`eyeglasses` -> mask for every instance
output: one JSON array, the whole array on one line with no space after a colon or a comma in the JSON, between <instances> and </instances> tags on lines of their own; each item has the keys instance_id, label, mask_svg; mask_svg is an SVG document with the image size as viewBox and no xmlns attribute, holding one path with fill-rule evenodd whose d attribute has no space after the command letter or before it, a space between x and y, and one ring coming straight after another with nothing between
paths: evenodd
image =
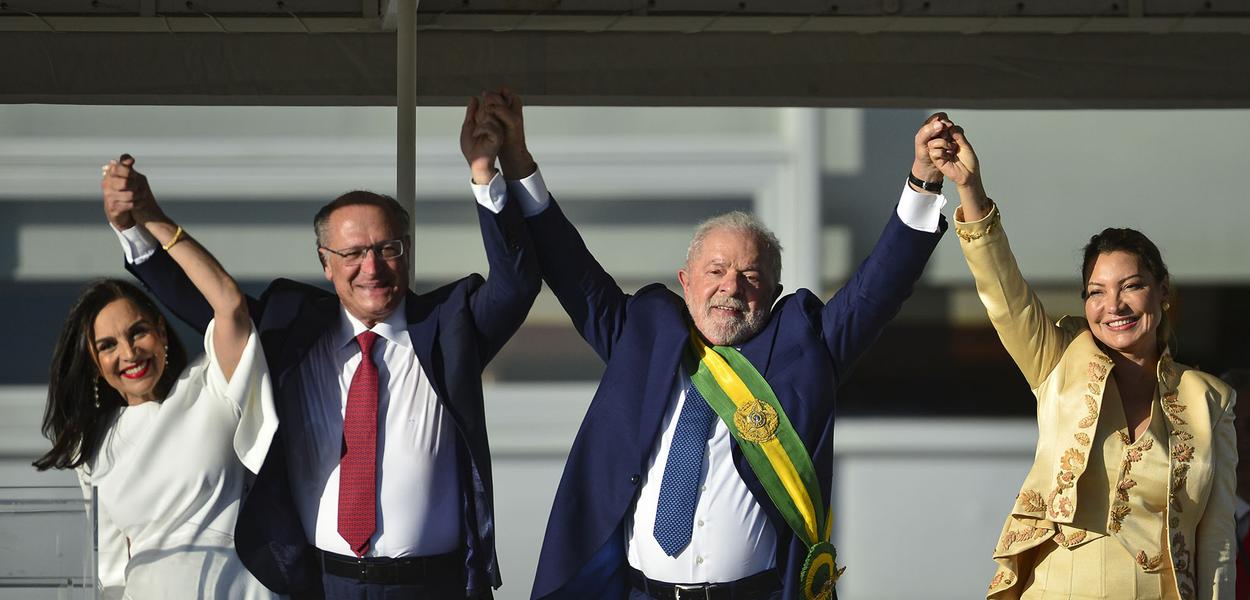
<instances>
[{"instance_id":1,"label":"eyeglasses","mask_svg":"<svg viewBox=\"0 0 1250 600\"><path fill-rule=\"evenodd\" d=\"M372 251L375 256L383 260L392 260L400 258L404 252L404 239L386 240L370 246L359 246L338 250L331 249L320 245L318 250L324 250L340 257L343 265L349 267L358 266L364 259L367 253Z\"/></svg>"}]
</instances>

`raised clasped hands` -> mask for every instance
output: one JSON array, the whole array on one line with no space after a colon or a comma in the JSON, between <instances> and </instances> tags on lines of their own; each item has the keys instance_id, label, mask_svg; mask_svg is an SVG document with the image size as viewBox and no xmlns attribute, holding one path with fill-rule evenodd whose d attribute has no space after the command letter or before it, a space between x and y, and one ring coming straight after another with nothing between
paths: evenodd
<instances>
[{"instance_id":1,"label":"raised clasped hands","mask_svg":"<svg viewBox=\"0 0 1250 600\"><path fill-rule=\"evenodd\" d=\"M537 167L526 145L522 102L519 96L506 85L497 90L483 92L480 97L471 100L461 135L461 145L474 173L475 182L482 184L490 180L478 181L479 169L470 155L470 151L490 152L489 162L491 169L482 171L482 176L493 176L494 159L497 155L504 177L510 180L524 179L534 173ZM479 161L487 161L484 155Z\"/></svg>"},{"instance_id":2,"label":"raised clasped hands","mask_svg":"<svg viewBox=\"0 0 1250 600\"><path fill-rule=\"evenodd\" d=\"M944 113L935 113L922 127L916 137L916 161L912 169L935 169L943 176L956 184L960 198L964 219L979 220L990 208L983 185L977 156L962 127L953 123ZM917 177L925 177L919 173L915 173Z\"/></svg>"},{"instance_id":3,"label":"raised clasped hands","mask_svg":"<svg viewBox=\"0 0 1250 600\"><path fill-rule=\"evenodd\" d=\"M943 172L936 167L930 156L929 143L934 140L945 136L949 137L949 132L954 126L945 112L937 112L927 118L917 133L914 139L914 160L911 170L913 176L925 182L936 183L943 179Z\"/></svg>"},{"instance_id":4,"label":"raised clasped hands","mask_svg":"<svg viewBox=\"0 0 1250 600\"><path fill-rule=\"evenodd\" d=\"M950 122L936 121L932 126L936 135L927 142L927 146L929 157L933 164L944 176L952 181L961 189L969 187L980 186L980 174L976 154L964 134L963 128L957 125L946 125Z\"/></svg>"},{"instance_id":5,"label":"raised clasped hands","mask_svg":"<svg viewBox=\"0 0 1250 600\"><path fill-rule=\"evenodd\" d=\"M146 177L133 168L135 161L129 154L124 154L118 159L110 160L102 169L101 189L103 196L105 214L111 224L120 231L151 221L165 220L165 215L157 203L148 184Z\"/></svg>"},{"instance_id":6,"label":"raised clasped hands","mask_svg":"<svg viewBox=\"0 0 1250 600\"><path fill-rule=\"evenodd\" d=\"M474 183L484 185L490 182L496 172L495 165L504 139L503 128L498 119L485 109L483 100L475 97L470 99L460 134L460 144L462 152L471 170Z\"/></svg>"},{"instance_id":7,"label":"raised clasped hands","mask_svg":"<svg viewBox=\"0 0 1250 600\"><path fill-rule=\"evenodd\" d=\"M523 179L533 174L537 167L532 156L528 150L525 135L523 105L520 96L507 86L503 86L498 91L485 94L485 102L488 111L499 120L504 129L504 142L500 155L500 164L505 178L512 180Z\"/></svg>"}]
</instances>

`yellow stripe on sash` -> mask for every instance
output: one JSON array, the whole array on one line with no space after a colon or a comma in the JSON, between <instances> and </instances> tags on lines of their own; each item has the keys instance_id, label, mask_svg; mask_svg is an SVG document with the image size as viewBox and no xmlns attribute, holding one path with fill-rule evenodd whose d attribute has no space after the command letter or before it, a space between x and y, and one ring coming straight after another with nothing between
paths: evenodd
<instances>
[{"instance_id":1,"label":"yellow stripe on sash","mask_svg":"<svg viewBox=\"0 0 1250 600\"><path fill-rule=\"evenodd\" d=\"M803 518L808 539L813 543L820 539L814 505L795 467L777 438L773 438L759 445L770 462L783 486L793 501ZM696 337L701 359L717 382L737 408L753 401L754 397L741 379L724 358Z\"/></svg>"}]
</instances>

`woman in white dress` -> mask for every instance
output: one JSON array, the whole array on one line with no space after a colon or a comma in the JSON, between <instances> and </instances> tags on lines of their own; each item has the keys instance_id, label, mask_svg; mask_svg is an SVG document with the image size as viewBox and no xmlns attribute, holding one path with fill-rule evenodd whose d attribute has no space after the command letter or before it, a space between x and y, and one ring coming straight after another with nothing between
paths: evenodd
<instances>
[{"instance_id":1,"label":"woman in white dress","mask_svg":"<svg viewBox=\"0 0 1250 600\"><path fill-rule=\"evenodd\" d=\"M102 186L106 210L120 221L145 228L182 268L215 312L204 338L205 355L189 364L184 351L154 303L135 286L120 280L101 280L90 284L71 310L54 351L43 431L54 447L33 464L38 468L76 468L84 487L95 486L98 495L99 579L106 590L132 600L194 598L263 599L276 598L245 569L234 550L233 531L249 471L259 470L277 425L266 364L243 294L215 259L159 209L145 179L132 169L133 159L126 155L104 167Z\"/></svg>"}]
</instances>

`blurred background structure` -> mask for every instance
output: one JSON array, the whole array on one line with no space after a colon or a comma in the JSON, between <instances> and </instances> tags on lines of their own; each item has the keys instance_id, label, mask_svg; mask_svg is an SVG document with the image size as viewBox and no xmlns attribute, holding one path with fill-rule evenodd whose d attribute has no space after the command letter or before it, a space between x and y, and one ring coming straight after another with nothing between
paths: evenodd
<instances>
[{"instance_id":1,"label":"blurred background structure","mask_svg":"<svg viewBox=\"0 0 1250 600\"><path fill-rule=\"evenodd\" d=\"M915 130L933 110L948 110L978 147L988 191L999 203L1021 267L1053 315L1080 314L1079 249L1106 225L1138 227L1157 242L1173 272L1180 361L1214 372L1250 364L1250 194L1245 183L1250 130L1250 9L1227 2L1154 1L1037 3L869 1L795 3L794 14L775 14L738 1L621 2L620 10L599 10L601 2L422 2L418 13L415 253L418 292L486 267L457 138L463 103L478 89L511 82L526 98L528 139L549 185L600 260L626 290L657 280L673 286L694 223L727 209L755 210L783 237L786 284L833 293L869 251L903 187ZM125 276L120 249L99 208L98 166L121 152L132 153L164 205L254 294L279 274L322 284L310 223L317 207L349 188L396 193L395 45L394 1L280 2L261 15L244 2L169 3L157 0L59 4L7 0L0 8L0 125L0 306L7 343L0 346L0 599L82 597L88 540L72 473L35 473L28 463L47 447L38 430L55 332L83 283L96 276ZM838 589L842 600L980 597L993 570L990 554L1036 443L1030 393L987 323L953 234L937 250L916 293L843 388L835 447L835 541L848 570ZM503 600L527 598L547 514L568 448L602 369L546 290L523 328L487 370L487 406L495 468ZM184 327L180 332L191 349L199 340Z\"/></svg>"}]
</instances>

